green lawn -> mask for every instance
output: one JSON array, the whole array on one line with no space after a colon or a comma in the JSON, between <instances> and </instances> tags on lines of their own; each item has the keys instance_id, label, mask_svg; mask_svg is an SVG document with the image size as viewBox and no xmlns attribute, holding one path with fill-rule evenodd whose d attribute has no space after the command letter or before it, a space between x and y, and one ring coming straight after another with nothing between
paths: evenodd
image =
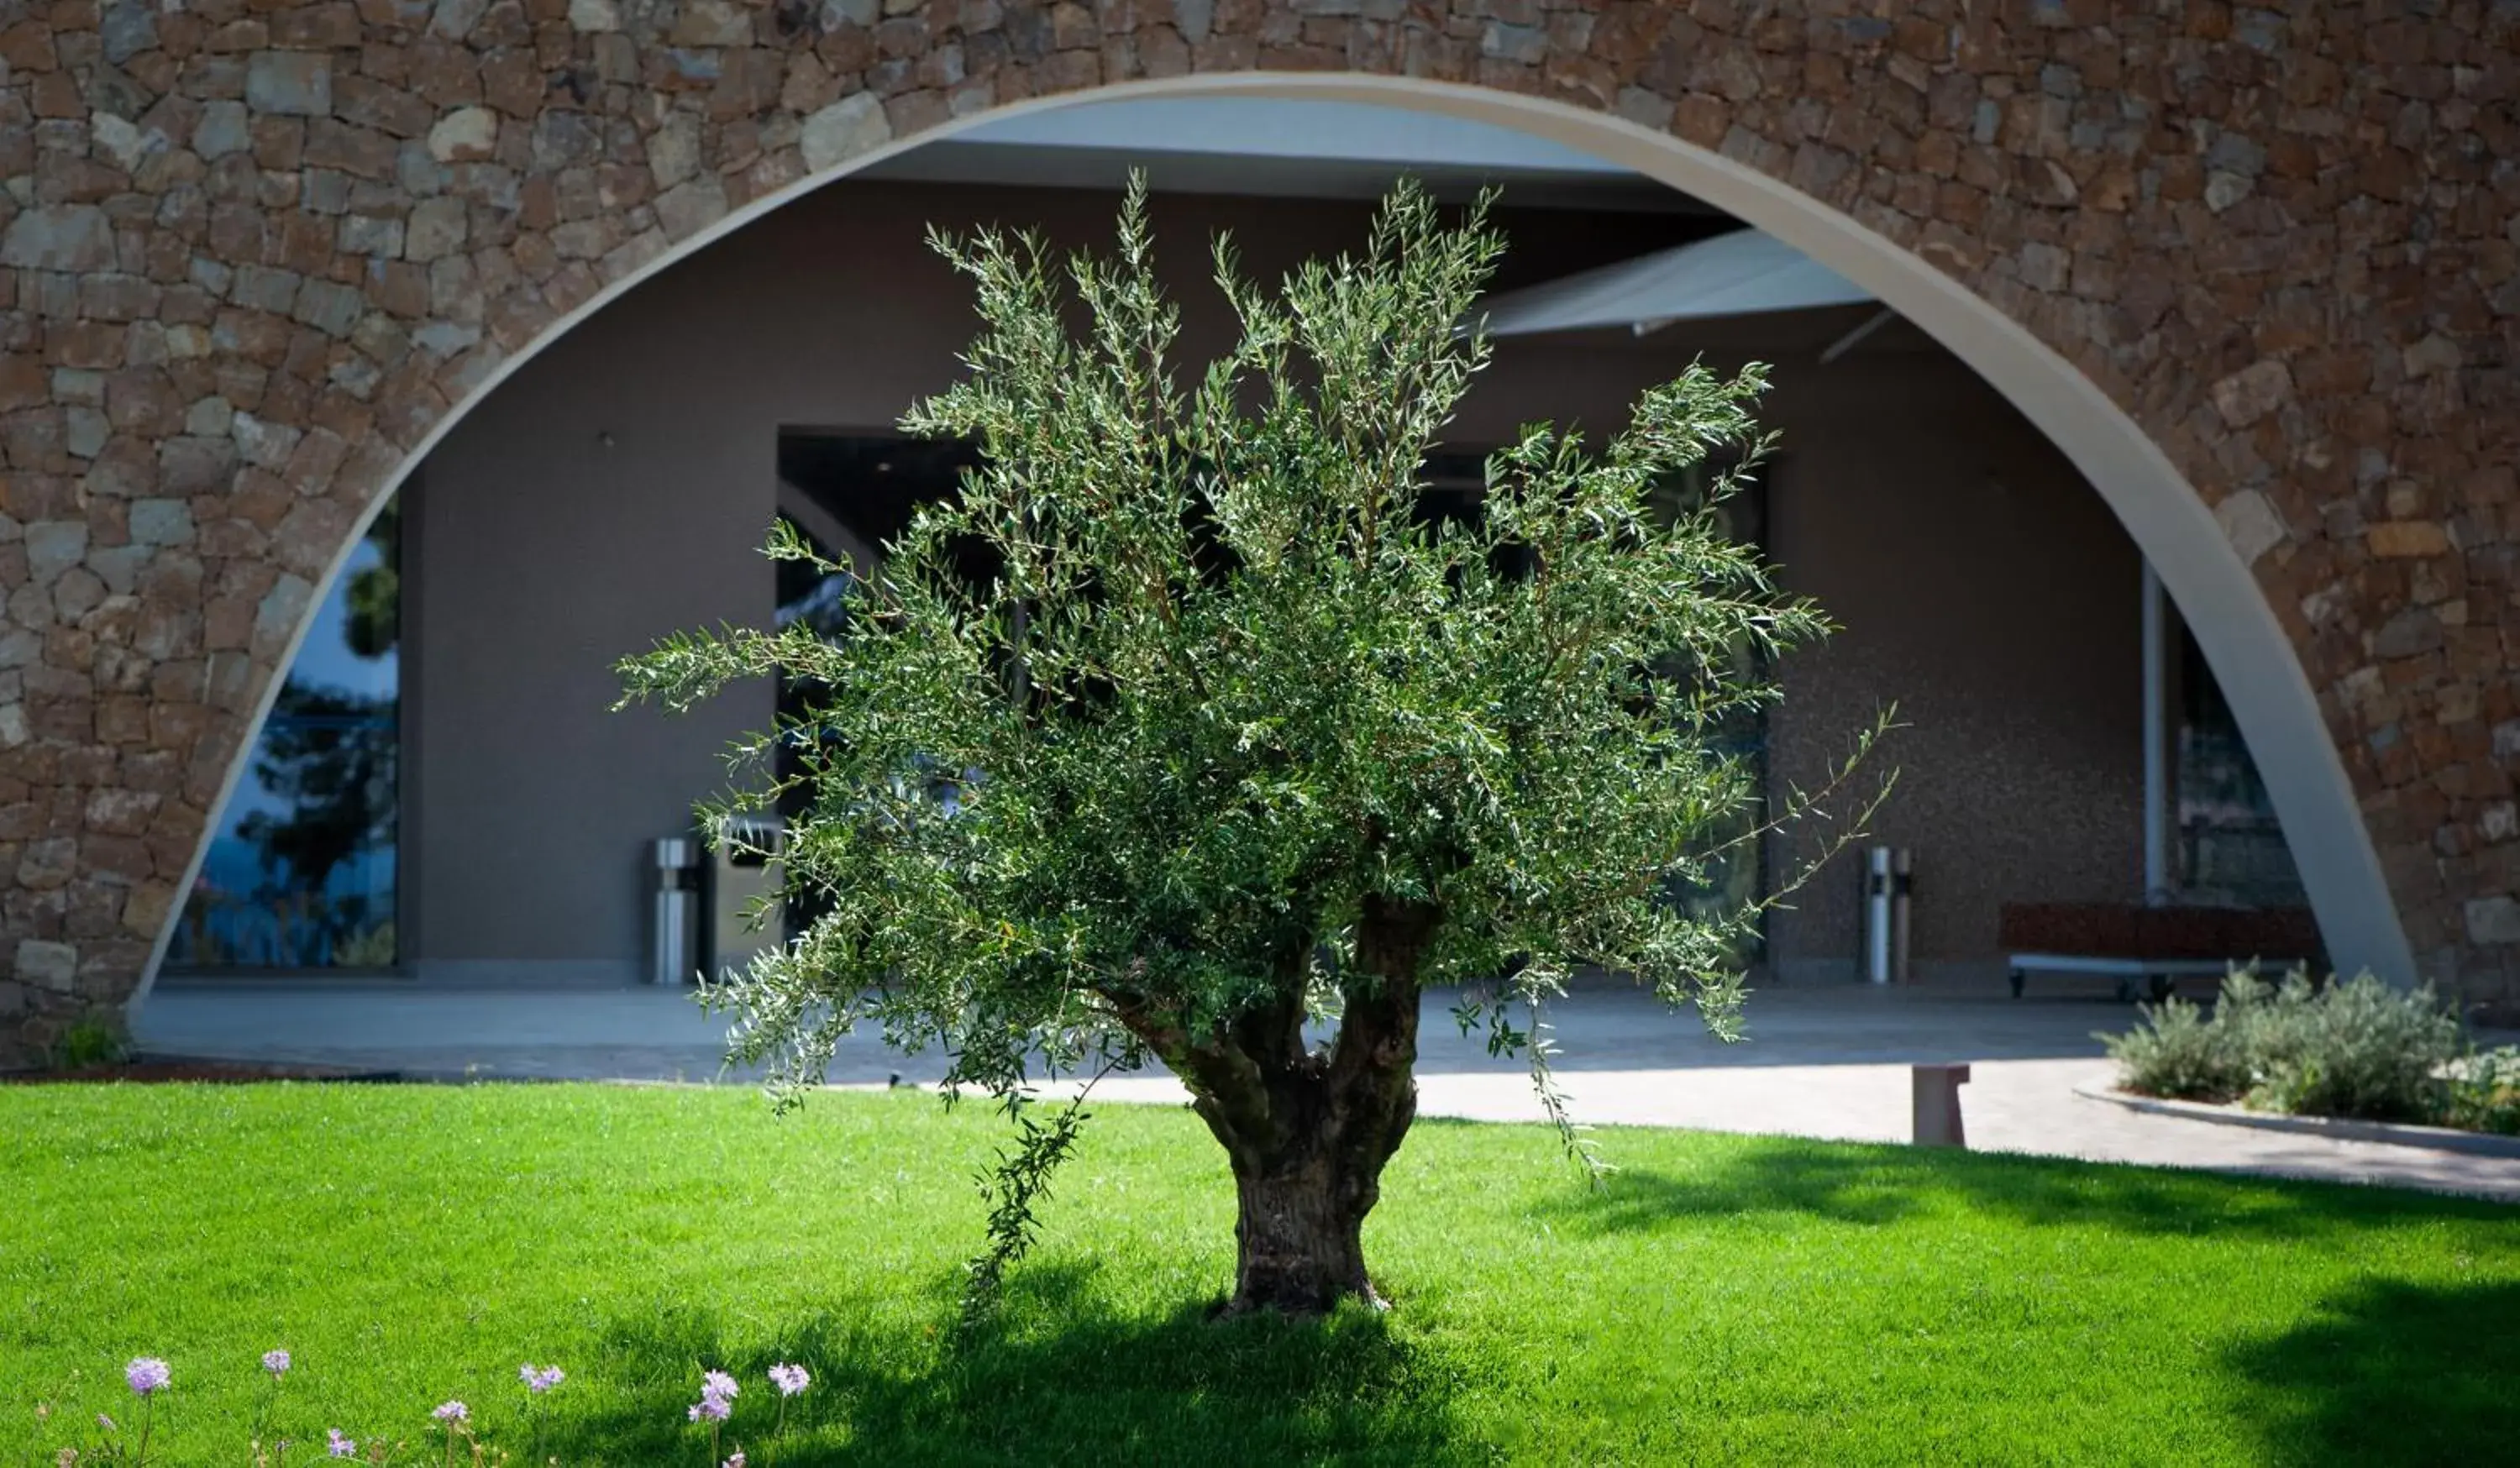
<instances>
[{"instance_id":1,"label":"green lawn","mask_svg":"<svg viewBox=\"0 0 2520 1468\"><path fill-rule=\"evenodd\" d=\"M980 1234L973 1176L1002 1134L997 1118L918 1095L831 1095L785 1119L745 1092L578 1087L440 1087L0 1088L0 1464L37 1449L33 1404L48 1399L78 1420L130 1407L119 1366L142 1353L172 1360L172 1464L234 1463L259 1409L282 1434L421 1435L434 1403L462 1397L501 1444L520 1447L518 1362L562 1364L547 1439L566 1463L698 1464L704 1445L683 1418L703 1367L728 1366L746 1384L733 1426L762 1464L772 1360L798 1359L816 1373L778 1463L1793 1462L2487 1462L2520 1441L2520 1211L2419 1195L1897 1149L1622 1131L1602 1137L1623 1172L1604 1195L1588 1194L1539 1129L1422 1123L1390 1173L1368 1245L1398 1309L1316 1325L1202 1321L1230 1267L1230 1199L1219 1156L1190 1117L1168 1110L1102 1107L997 1326L957 1341L958 1268ZM273 1345L298 1363L273 1402L254 1363Z\"/></svg>"}]
</instances>

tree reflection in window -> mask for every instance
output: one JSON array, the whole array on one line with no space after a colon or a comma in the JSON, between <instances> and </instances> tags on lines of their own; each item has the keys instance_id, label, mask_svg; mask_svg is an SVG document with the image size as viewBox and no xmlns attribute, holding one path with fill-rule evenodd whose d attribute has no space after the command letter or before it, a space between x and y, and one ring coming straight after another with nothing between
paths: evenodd
<instances>
[{"instance_id":1,"label":"tree reflection in window","mask_svg":"<svg viewBox=\"0 0 2520 1468\"><path fill-rule=\"evenodd\" d=\"M387 968L399 959L396 923L399 767L400 504L387 503L318 612L251 752L245 777L223 812L167 957L171 965L209 970Z\"/></svg>"}]
</instances>

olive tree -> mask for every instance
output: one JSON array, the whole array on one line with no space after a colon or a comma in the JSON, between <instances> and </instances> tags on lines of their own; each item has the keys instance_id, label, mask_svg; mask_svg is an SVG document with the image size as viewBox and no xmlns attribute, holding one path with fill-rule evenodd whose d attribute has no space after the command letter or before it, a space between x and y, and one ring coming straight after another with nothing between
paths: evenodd
<instances>
[{"instance_id":1,"label":"olive tree","mask_svg":"<svg viewBox=\"0 0 2520 1468\"><path fill-rule=\"evenodd\" d=\"M1676 475L1757 459L1759 368L1728 378L1696 366L1641 398L1628 427L1598 450L1540 426L1493 457L1475 506L1437 505L1421 467L1488 356L1474 305L1503 246L1480 207L1456 224L1411 185L1387 198L1360 253L1296 269L1273 291L1246 281L1227 241L1215 245L1215 279L1240 325L1234 348L1189 377L1175 358L1180 317L1157 284L1143 187L1132 187L1111 253L1057 261L1037 238L988 231L935 245L975 289L981 326L960 382L908 414L905 432L975 442L982 456L951 500L927 505L850 598L842 636L798 627L674 637L621 665L629 694L683 706L740 678L798 679L803 711L738 748L731 807L800 803L784 850L786 882L822 916L704 995L735 1013L734 1059L769 1064L784 1099L820 1080L839 1039L862 1022L949 1057L948 1086L991 1092L1018 1116L1023 1141L1004 1158L984 1286L1022 1244L1047 1172L1073 1144L1077 1111L1022 1106L1051 1078L1159 1060L1227 1154L1239 1198L1233 1309L1320 1312L1347 1296L1373 1300L1360 1230L1414 1118L1421 994L1471 985L1456 1015L1500 1050L1524 1052L1573 1149L1587 1153L1549 1080L1538 1010L1581 964L1634 975L1729 1035L1742 997L1732 955L1756 908L1706 916L1668 900L1734 844L1815 813L1848 774L1765 808L1754 768L1718 731L1774 698L1773 656L1824 631L1713 517L1738 467L1674 513L1653 510ZM773 531L774 556L815 556L794 534Z\"/></svg>"}]
</instances>

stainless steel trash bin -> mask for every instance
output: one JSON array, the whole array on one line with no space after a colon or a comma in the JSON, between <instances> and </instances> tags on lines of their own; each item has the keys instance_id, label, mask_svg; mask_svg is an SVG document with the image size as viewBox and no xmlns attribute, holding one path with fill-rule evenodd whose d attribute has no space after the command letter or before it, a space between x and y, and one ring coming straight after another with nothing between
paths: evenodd
<instances>
[{"instance_id":1,"label":"stainless steel trash bin","mask_svg":"<svg viewBox=\"0 0 2520 1468\"><path fill-rule=\"evenodd\" d=\"M784 824L774 817L733 816L721 821L709 863L711 977L744 967L757 953L785 942L784 905L781 900L783 877L779 856L784 844Z\"/></svg>"},{"instance_id":2,"label":"stainless steel trash bin","mask_svg":"<svg viewBox=\"0 0 2520 1468\"><path fill-rule=\"evenodd\" d=\"M652 897L651 983L673 987L690 982L697 971L700 886L698 842L687 835L657 839L652 846L653 893Z\"/></svg>"},{"instance_id":3,"label":"stainless steel trash bin","mask_svg":"<svg viewBox=\"0 0 2520 1468\"><path fill-rule=\"evenodd\" d=\"M1910 978L1910 908L1912 879L1912 853L1906 849L1875 845L1866 850L1861 921L1863 943L1859 966L1860 977L1871 984L1907 983Z\"/></svg>"}]
</instances>

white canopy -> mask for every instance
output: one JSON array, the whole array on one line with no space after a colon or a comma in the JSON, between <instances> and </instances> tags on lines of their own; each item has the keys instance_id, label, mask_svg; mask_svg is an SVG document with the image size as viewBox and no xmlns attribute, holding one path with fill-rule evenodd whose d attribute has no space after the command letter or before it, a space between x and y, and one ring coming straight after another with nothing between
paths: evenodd
<instances>
[{"instance_id":1,"label":"white canopy","mask_svg":"<svg viewBox=\"0 0 2520 1468\"><path fill-rule=\"evenodd\" d=\"M1631 170L1515 129L1392 107L1314 99L1148 97L1074 105L996 118L956 135L963 144L1101 150L1130 154L1199 154L1238 158L1267 157L1376 162L1406 168L1446 167L1626 176Z\"/></svg>"},{"instance_id":2,"label":"white canopy","mask_svg":"<svg viewBox=\"0 0 2520 1468\"><path fill-rule=\"evenodd\" d=\"M1765 233L1747 228L1487 298L1481 306L1491 335L1510 335L1627 325L1641 334L1673 321L1855 304L1872 300L1870 293Z\"/></svg>"}]
</instances>

